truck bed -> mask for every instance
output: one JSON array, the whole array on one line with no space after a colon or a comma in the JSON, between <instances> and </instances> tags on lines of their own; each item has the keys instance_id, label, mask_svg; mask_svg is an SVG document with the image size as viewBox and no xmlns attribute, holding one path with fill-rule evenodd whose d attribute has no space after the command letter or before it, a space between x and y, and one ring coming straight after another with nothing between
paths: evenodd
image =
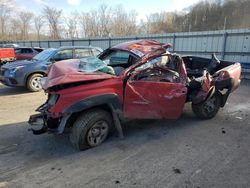
<instances>
[{"instance_id":1,"label":"truck bed","mask_svg":"<svg viewBox=\"0 0 250 188\"><path fill-rule=\"evenodd\" d=\"M194 76L194 77L198 77L202 75L202 71L207 68L210 64L212 60L211 58L207 58L194 56L182 56L183 60L186 66L187 72L189 77ZM225 68L230 66L236 64L236 62L232 62L228 61L220 60L220 62L212 71L208 72L212 75L218 71Z\"/></svg>"},{"instance_id":2,"label":"truck bed","mask_svg":"<svg viewBox=\"0 0 250 188\"><path fill-rule=\"evenodd\" d=\"M193 56L182 56L183 60L185 64L187 72L187 76L191 79L199 78L199 77L203 76L203 71L206 70L209 72L213 80L219 88L224 88L224 85L231 85L231 92L235 90L239 85L240 83L241 67L240 63L222 60L218 60L218 62L215 66L211 68L211 64L213 60L213 58L208 58Z\"/></svg>"}]
</instances>

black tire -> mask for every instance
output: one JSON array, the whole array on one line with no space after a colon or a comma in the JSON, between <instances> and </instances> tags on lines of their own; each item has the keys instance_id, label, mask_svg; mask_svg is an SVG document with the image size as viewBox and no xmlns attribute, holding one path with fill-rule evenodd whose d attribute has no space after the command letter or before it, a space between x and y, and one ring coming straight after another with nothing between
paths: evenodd
<instances>
[{"instance_id":1,"label":"black tire","mask_svg":"<svg viewBox=\"0 0 250 188\"><path fill-rule=\"evenodd\" d=\"M26 84L27 89L33 92L37 92L41 90L42 90L41 84L39 83L41 78L43 77L43 75L38 73L34 73L36 74L31 74L33 75L29 76Z\"/></svg>"},{"instance_id":2,"label":"black tire","mask_svg":"<svg viewBox=\"0 0 250 188\"><path fill-rule=\"evenodd\" d=\"M77 119L73 125L71 129L70 136L70 141L74 148L78 149L79 150L83 150L100 145L107 137L111 131L113 127L113 121L110 113L106 111L102 110L90 110L92 111L83 112Z\"/></svg>"},{"instance_id":3,"label":"black tire","mask_svg":"<svg viewBox=\"0 0 250 188\"><path fill-rule=\"evenodd\" d=\"M205 101L198 104L193 104L192 102L192 110L197 117L203 119L210 119L214 117L218 112L220 107L220 96L218 94L214 94L214 95Z\"/></svg>"}]
</instances>

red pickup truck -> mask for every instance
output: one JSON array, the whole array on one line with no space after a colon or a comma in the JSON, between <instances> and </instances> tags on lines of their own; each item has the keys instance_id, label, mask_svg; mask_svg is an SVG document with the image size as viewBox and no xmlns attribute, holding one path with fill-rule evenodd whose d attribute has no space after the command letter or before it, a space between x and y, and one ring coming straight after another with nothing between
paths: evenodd
<instances>
[{"instance_id":1,"label":"red pickup truck","mask_svg":"<svg viewBox=\"0 0 250 188\"><path fill-rule=\"evenodd\" d=\"M226 103L229 94L239 87L240 81L241 67L239 63L219 60L213 54L211 59L194 56L180 56L176 54L169 53L166 49L169 45L160 43L152 40L140 40L119 44L106 50L96 59L92 58L77 60L70 60L54 63L50 68L47 79L43 80L43 87L48 93L48 101L37 109L41 114L31 115L29 122L32 125L39 125L39 122L43 122L40 130L36 130L32 129L34 134L40 134L46 132L50 132L58 134L63 133L66 127L70 129L70 141L74 147L81 150L100 145L107 137L113 128L116 128L120 136L123 137L122 128L120 123L124 119L176 119L181 116L185 103L191 103L194 114L201 119L209 119L214 117L217 113Z\"/></svg>"},{"instance_id":2,"label":"red pickup truck","mask_svg":"<svg viewBox=\"0 0 250 188\"><path fill-rule=\"evenodd\" d=\"M5 64L7 62L14 61L16 60L15 55L14 49L12 48L0 48L0 65Z\"/></svg>"}]
</instances>

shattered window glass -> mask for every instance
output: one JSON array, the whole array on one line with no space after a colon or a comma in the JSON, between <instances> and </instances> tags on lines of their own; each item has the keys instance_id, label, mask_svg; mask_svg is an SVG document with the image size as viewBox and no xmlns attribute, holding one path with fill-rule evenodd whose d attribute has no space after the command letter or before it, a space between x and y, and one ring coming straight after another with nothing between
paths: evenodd
<instances>
[{"instance_id":1,"label":"shattered window glass","mask_svg":"<svg viewBox=\"0 0 250 188\"><path fill-rule=\"evenodd\" d=\"M153 68L155 66L163 66L167 64L168 60L168 56L160 56L158 57L157 57L153 59L150 60L144 64L136 68L135 71L138 71L149 68Z\"/></svg>"},{"instance_id":2,"label":"shattered window glass","mask_svg":"<svg viewBox=\"0 0 250 188\"><path fill-rule=\"evenodd\" d=\"M114 69L112 67L108 66L106 62L99 59L100 58L94 57L88 57L80 59L79 70L79 71L87 73L100 72L101 72L114 75Z\"/></svg>"},{"instance_id":3,"label":"shattered window glass","mask_svg":"<svg viewBox=\"0 0 250 188\"><path fill-rule=\"evenodd\" d=\"M152 68L157 66L158 67L163 67L167 68L171 70L177 71L177 68L176 67L178 66L174 60L173 61L173 57L168 54L168 51L167 53L161 56L159 56L148 61L144 64L140 66L135 69L136 73L138 71L144 70L142 69Z\"/></svg>"}]
</instances>

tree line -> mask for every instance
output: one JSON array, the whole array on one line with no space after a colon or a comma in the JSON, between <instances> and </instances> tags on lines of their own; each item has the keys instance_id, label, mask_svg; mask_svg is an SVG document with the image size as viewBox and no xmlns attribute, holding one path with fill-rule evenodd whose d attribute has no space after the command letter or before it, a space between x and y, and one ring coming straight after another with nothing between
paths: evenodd
<instances>
[{"instance_id":1,"label":"tree line","mask_svg":"<svg viewBox=\"0 0 250 188\"><path fill-rule=\"evenodd\" d=\"M120 5L114 7L104 4L100 5L97 9L86 12L82 12L76 11L66 14L60 9L44 5L41 12L38 14L25 10L15 10L14 5L16 0L1 0L0 5L0 41L33 40L56 39L70 38L73 39L81 38L104 37L125 36L145 34L155 34L179 32L189 32L196 31L229 29L246 28L250 27L250 0L224 0L202 1L182 11L174 12L160 12L147 15L145 19L138 21L137 19L138 13L134 10L126 11L124 7Z\"/></svg>"}]
</instances>

